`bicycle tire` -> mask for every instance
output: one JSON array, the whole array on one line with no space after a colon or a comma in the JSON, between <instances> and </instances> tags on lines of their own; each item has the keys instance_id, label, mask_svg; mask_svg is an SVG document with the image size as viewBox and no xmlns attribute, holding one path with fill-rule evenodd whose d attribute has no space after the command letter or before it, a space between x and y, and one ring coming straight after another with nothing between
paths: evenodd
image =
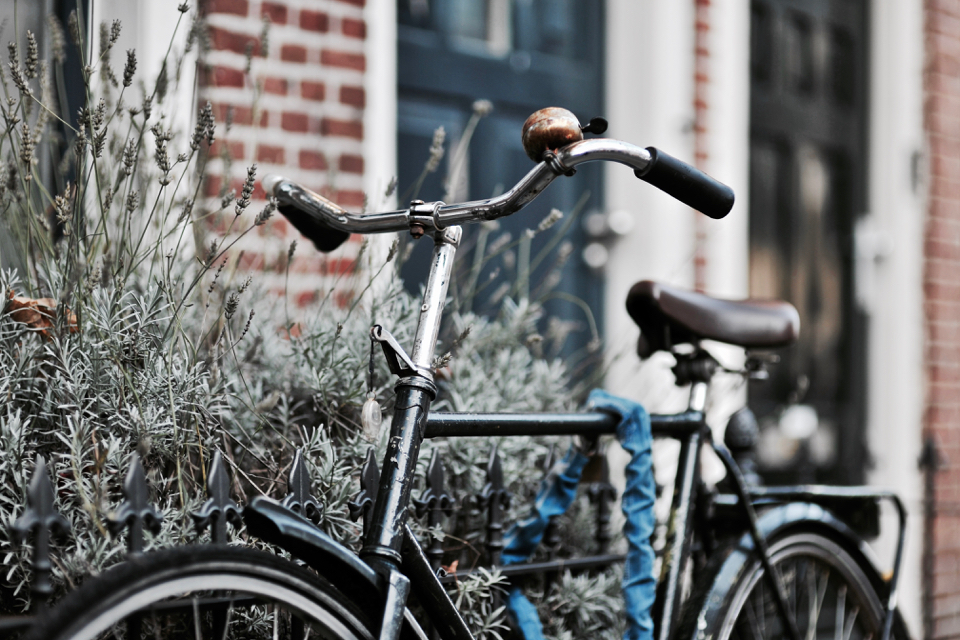
<instances>
[{"instance_id":1,"label":"bicycle tire","mask_svg":"<svg viewBox=\"0 0 960 640\"><path fill-rule=\"evenodd\" d=\"M90 640L128 638L128 630L140 626L145 638L257 638L262 630L266 637L294 638L300 634L296 630L307 629L309 638L337 638L347 640L372 640L378 636L378 627L357 603L351 602L324 579L291 561L257 550L213 545L175 548L151 553L122 562L97 577L89 579L67 596L32 628L24 640ZM214 633L216 624L224 631Z\"/></svg>"},{"instance_id":2,"label":"bicycle tire","mask_svg":"<svg viewBox=\"0 0 960 640\"><path fill-rule=\"evenodd\" d=\"M772 564L783 580L787 594L788 606L795 617L801 637L807 640L880 640L883 623L883 581L865 556L828 533L811 526L777 533L768 542ZM689 599L678 629L678 638L685 640L753 640L790 637L778 613L773 594L756 551L734 548L712 557ZM896 614L892 638L907 639L902 619Z\"/></svg>"}]
</instances>

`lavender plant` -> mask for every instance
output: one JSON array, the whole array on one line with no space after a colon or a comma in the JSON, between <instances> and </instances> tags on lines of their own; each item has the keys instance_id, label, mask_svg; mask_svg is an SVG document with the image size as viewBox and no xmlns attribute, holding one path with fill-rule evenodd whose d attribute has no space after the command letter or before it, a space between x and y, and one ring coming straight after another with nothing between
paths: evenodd
<instances>
[{"instance_id":1,"label":"lavender plant","mask_svg":"<svg viewBox=\"0 0 960 640\"><path fill-rule=\"evenodd\" d=\"M384 434L370 442L360 429L360 408L368 394L369 326L382 322L404 343L411 343L419 303L406 293L397 278L397 244L380 259L362 243L354 270L327 287L310 306L290 312L289 305L268 304L259 277L240 270L236 242L269 222L275 203L254 207L252 196L259 169L250 163L239 195L224 188L217 198L203 195L215 140L228 134L229 122L216 122L210 103L199 105L190 130L179 130L169 115L183 66L206 47L205 25L183 3L177 29L189 31L184 45L171 44L155 79L139 78L136 51L126 51L122 73L110 65L122 24L101 24L98 55L80 60L86 101L76 118L63 107L64 67L68 55L67 30L77 52L85 51L83 16L72 15L67 29L50 17L51 58L40 61L33 34L9 47L9 61L0 76L7 101L0 105L0 226L10 243L3 261L17 268L0 271L0 398L0 549L3 555L0 612L20 612L30 606L28 553L10 539L9 529L26 505L26 489L36 454L46 456L55 483L57 507L73 525L72 538L55 546L54 583L59 594L124 557L124 543L110 537L104 522L121 501L120 487L132 454L141 456L165 522L160 534L147 540L147 549L194 542L198 538L188 514L203 502L205 470L215 450L223 451L234 477L234 494L242 501L258 494L282 496L294 451L301 447L314 477L314 491L324 506L321 528L343 543L355 546L361 529L346 517L367 447L385 448ZM543 312L527 281L500 294L500 315L484 318L471 311L482 261L500 259L512 248L509 240L478 246L472 271L463 276L436 366L442 390L437 409L545 411L570 409L575 395L563 363L543 358L538 322ZM501 637L504 613L493 595L504 581L493 572L460 581L456 597L479 637ZM490 442L451 441L424 444L423 464L436 446L445 457L453 491L462 496L480 492ZM531 496L542 474L538 468L557 439L505 439L498 444L511 490L520 498ZM608 607L609 589L566 577L540 600L545 613L573 597ZM372 393L390 414L393 382L382 358L377 358ZM476 545L465 529L470 511L465 504L443 533L452 545ZM548 628L553 638L589 628L573 622ZM545 233L560 217L553 214L530 233ZM223 144L222 171L228 176L233 159ZM571 541L587 526L570 520ZM242 530L231 532L233 539L256 545ZM443 138L436 136L435 164L442 155ZM265 55L269 24L265 21L260 55ZM475 110L476 121L490 110L485 101ZM258 108L257 82L251 82L254 113ZM251 49L246 72L255 72ZM289 269L292 245L281 270ZM526 508L518 498L513 515ZM540 296L557 283L541 285Z\"/></svg>"}]
</instances>

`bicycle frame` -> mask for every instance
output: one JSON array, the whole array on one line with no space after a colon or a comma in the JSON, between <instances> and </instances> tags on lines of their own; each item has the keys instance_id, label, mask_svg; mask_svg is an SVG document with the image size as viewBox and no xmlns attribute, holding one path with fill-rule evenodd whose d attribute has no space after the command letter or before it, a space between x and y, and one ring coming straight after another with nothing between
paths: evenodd
<instances>
[{"instance_id":1,"label":"bicycle frame","mask_svg":"<svg viewBox=\"0 0 960 640\"><path fill-rule=\"evenodd\" d=\"M431 402L436 395L431 366L454 258L461 234L459 226L435 231L433 258L423 297L413 351L414 374L400 379L396 386L397 401L370 526L359 556L388 581L386 611L402 611L405 605L406 590L394 587L396 574L402 571L412 578L412 588L444 637L467 639L471 636L406 524L410 504L412 484L422 439L429 437L504 435L536 435L540 433L596 435L615 432L616 422L613 417L601 414L460 415L452 414L428 416ZM655 434L679 439L681 443L680 466L672 503L667 546L654 614L660 640L669 640L677 615L679 575L690 554L692 505L699 476L699 453L709 431L703 415L707 388L706 383L698 382L692 385L688 412L675 416L653 416L652 421ZM389 618L395 620L393 633L399 633L400 617L385 615L384 632Z\"/></svg>"},{"instance_id":2,"label":"bicycle frame","mask_svg":"<svg viewBox=\"0 0 960 640\"><path fill-rule=\"evenodd\" d=\"M578 163L594 160L611 160L632 167L637 176L716 219L724 216L733 204L732 191L681 162L651 148L641 149L615 140L578 141L554 151L542 152L543 160L512 189L498 198L454 205L415 202L406 210L358 217L289 181L274 176L264 179L265 188L303 214L290 220L323 251L331 249L322 239L328 231L370 233L407 230L414 236L433 235L434 249L411 356L407 356L387 332L373 331L392 363L391 370L398 375L395 409L373 509L365 523L366 531L360 557L369 568L354 573L384 595L380 640L395 639L401 632L408 593L413 590L443 639L473 638L406 523L411 505L411 491L422 440L427 437L560 434L596 435L615 432L615 418L601 414L543 414L521 415L479 414L430 414L430 406L437 393L432 366L444 303L461 234L459 224L502 217L522 208L558 176L571 174ZM783 585L772 567L761 524L754 510L754 502L768 500L774 495L747 491L736 463L724 447L713 442L703 416L709 377L693 377L687 412L673 416L652 416L654 434L680 440L681 448L668 525L667 545L662 562L653 614L657 640L672 640L679 612L681 575L690 557L700 455L704 444L710 443L725 464L747 524L748 535L761 560L777 602L777 607L792 640L801 638L787 605ZM300 530L295 517L264 511L260 514L278 529L288 528L273 537L287 549L319 535ZM348 550L318 540L314 545L323 557L345 566L357 560ZM896 581L899 571L894 571L882 640L888 640L896 599ZM811 499L809 488L792 487L777 495L783 501ZM857 494L857 498L885 499L891 496L867 490ZM512 575L535 570L535 566L507 570ZM903 519L896 567L903 547ZM303 558L315 566L323 563L314 558Z\"/></svg>"}]
</instances>

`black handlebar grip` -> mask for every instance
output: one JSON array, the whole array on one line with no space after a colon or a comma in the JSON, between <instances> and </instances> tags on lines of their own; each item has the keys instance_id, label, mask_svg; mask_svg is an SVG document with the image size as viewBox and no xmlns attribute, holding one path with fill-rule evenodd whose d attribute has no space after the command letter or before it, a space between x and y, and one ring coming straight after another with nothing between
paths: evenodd
<instances>
[{"instance_id":1,"label":"black handlebar grip","mask_svg":"<svg viewBox=\"0 0 960 640\"><path fill-rule=\"evenodd\" d=\"M651 156L650 166L644 171L635 171L636 176L713 219L721 219L729 213L734 203L734 193L732 189L697 169L672 156L653 147L646 147Z\"/></svg>"},{"instance_id":2,"label":"black handlebar grip","mask_svg":"<svg viewBox=\"0 0 960 640\"><path fill-rule=\"evenodd\" d=\"M280 212L302 235L311 240L318 250L325 253L335 250L349 238L350 233L330 227L319 217L303 210L292 204L282 203L277 207Z\"/></svg>"}]
</instances>

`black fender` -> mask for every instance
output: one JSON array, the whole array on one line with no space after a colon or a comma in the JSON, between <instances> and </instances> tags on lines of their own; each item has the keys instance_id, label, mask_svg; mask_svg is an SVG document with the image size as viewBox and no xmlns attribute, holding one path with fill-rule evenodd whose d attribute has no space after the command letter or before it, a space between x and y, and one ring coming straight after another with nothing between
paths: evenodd
<instances>
[{"instance_id":1,"label":"black fender","mask_svg":"<svg viewBox=\"0 0 960 640\"><path fill-rule=\"evenodd\" d=\"M248 532L259 539L278 546L299 559L315 570L345 595L359 603L368 602L372 599L382 602L386 587L385 581L369 566L357 557L355 553L334 540L315 526L312 522L275 501L257 496L244 508L243 517Z\"/></svg>"},{"instance_id":2,"label":"black fender","mask_svg":"<svg viewBox=\"0 0 960 640\"><path fill-rule=\"evenodd\" d=\"M809 502L795 502L780 505L758 514L758 527L762 536L768 540L795 527L813 527L818 528L841 544L859 560L865 561L864 570L869 569L879 576L877 568L878 564L872 550L850 526L821 504ZM749 532L744 532L734 548L747 557L754 549L754 542Z\"/></svg>"},{"instance_id":3,"label":"black fender","mask_svg":"<svg viewBox=\"0 0 960 640\"><path fill-rule=\"evenodd\" d=\"M244 509L243 516L248 532L257 538L280 547L307 564L358 605L379 623L382 619L388 585L387 580L365 563L352 551L334 540L301 515L268 498L257 496ZM413 581L412 587L425 609L437 618L433 620L444 637L457 638L473 638L463 620L447 599L437 598L436 594L443 590L422 551L416 544L410 528L405 528L403 570ZM409 610L405 610L402 637L426 640L427 637Z\"/></svg>"},{"instance_id":4,"label":"black fender","mask_svg":"<svg viewBox=\"0 0 960 640\"><path fill-rule=\"evenodd\" d=\"M860 566L883 602L886 597L887 587L879 572L873 551L847 524L821 505L809 502L796 502L778 505L758 514L758 529L765 540L774 541L780 536L802 531L815 532L828 538L848 553ZM728 548L728 553L717 553L708 564L685 607L677 636L681 640L710 640L712 630L716 630L723 607L723 594L740 580L741 576L752 564L756 547L749 531L744 531ZM893 637L900 638L908 637L899 614L895 618Z\"/></svg>"}]
</instances>

